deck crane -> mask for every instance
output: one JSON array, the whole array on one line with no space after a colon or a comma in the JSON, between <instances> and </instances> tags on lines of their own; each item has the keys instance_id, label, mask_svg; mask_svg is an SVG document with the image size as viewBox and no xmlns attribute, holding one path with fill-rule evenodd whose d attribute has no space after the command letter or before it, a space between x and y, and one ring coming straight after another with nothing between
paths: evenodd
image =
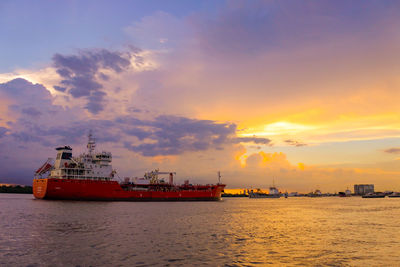
<instances>
[{"instance_id":1,"label":"deck crane","mask_svg":"<svg viewBox=\"0 0 400 267\"><path fill-rule=\"evenodd\" d=\"M156 169L156 170L149 172L145 173L144 177L147 179L150 179L150 183L157 183L159 182L158 177L159 174L169 174L169 184L173 185L173 178L175 174L176 176L176 172L160 172L159 169Z\"/></svg>"}]
</instances>

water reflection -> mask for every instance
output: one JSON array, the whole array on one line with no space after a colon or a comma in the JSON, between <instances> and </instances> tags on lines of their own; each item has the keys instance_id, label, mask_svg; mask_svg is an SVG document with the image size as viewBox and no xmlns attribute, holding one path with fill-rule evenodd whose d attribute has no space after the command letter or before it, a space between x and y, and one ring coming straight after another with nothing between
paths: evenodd
<instances>
[{"instance_id":1,"label":"water reflection","mask_svg":"<svg viewBox=\"0 0 400 267\"><path fill-rule=\"evenodd\" d=\"M4 219L0 220L0 257L6 266L18 265L59 266L170 265L175 266L204 265L234 266L267 264L282 265L396 265L399 259L397 251L399 244L396 233L400 232L397 218L400 214L400 202L387 199L367 200L359 198L320 198L316 199L302 198L274 199L227 199L221 202L166 203L92 202L36 201L25 195L8 199L6 195L0 195L0 214Z\"/></svg>"}]
</instances>

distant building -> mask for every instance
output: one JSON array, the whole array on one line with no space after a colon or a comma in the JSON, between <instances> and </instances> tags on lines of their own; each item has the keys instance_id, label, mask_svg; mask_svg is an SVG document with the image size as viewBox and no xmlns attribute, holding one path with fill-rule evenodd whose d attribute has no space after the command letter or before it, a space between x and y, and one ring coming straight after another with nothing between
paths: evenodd
<instances>
[{"instance_id":1,"label":"distant building","mask_svg":"<svg viewBox=\"0 0 400 267\"><path fill-rule=\"evenodd\" d=\"M358 184L354 185L354 194L357 195L364 195L368 193L374 193L374 184Z\"/></svg>"}]
</instances>

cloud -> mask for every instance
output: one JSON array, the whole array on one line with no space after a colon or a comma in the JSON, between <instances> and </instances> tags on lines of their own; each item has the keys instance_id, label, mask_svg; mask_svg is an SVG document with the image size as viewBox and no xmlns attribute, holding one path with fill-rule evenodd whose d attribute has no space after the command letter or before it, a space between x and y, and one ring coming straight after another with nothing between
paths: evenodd
<instances>
[{"instance_id":1,"label":"cloud","mask_svg":"<svg viewBox=\"0 0 400 267\"><path fill-rule=\"evenodd\" d=\"M8 129L4 127L0 127L0 137L1 139L4 135L5 137L5 135L8 131Z\"/></svg>"},{"instance_id":2,"label":"cloud","mask_svg":"<svg viewBox=\"0 0 400 267\"><path fill-rule=\"evenodd\" d=\"M394 186L398 185L399 170L385 170L372 164L364 166L362 169L349 166L346 167L340 166L331 167L305 164L300 162L296 164L290 161L285 153L280 152L269 153L262 151L257 153L253 153L243 158L244 162L241 167L235 166L221 170L225 177L230 177L223 182L229 182L230 188L244 188L255 187L266 188L273 183L273 179L280 190L297 191L306 193L314 190L318 188L325 192L343 191L346 187L350 188L357 183L374 183L379 190L393 190Z\"/></svg>"},{"instance_id":3,"label":"cloud","mask_svg":"<svg viewBox=\"0 0 400 267\"><path fill-rule=\"evenodd\" d=\"M271 145L271 139L267 138L257 137L253 136L255 137L238 137L234 139L237 142L249 143L260 144L267 145Z\"/></svg>"},{"instance_id":4,"label":"cloud","mask_svg":"<svg viewBox=\"0 0 400 267\"><path fill-rule=\"evenodd\" d=\"M55 85L55 86L52 87L57 91L61 92L65 92L67 89L67 88Z\"/></svg>"},{"instance_id":5,"label":"cloud","mask_svg":"<svg viewBox=\"0 0 400 267\"><path fill-rule=\"evenodd\" d=\"M254 137L248 138L245 137L241 138L236 138L236 125L231 123L219 123L209 120L199 120L169 115L157 116L154 120L140 120L133 118L121 118L117 121L126 122L134 120L135 127L128 128L125 132L142 140L148 139L148 142L137 145L133 145L128 142L124 143L127 149L140 153L144 156L169 155L176 155L191 151L200 151L210 149L222 149L224 145L245 142L261 143L266 144L271 140L263 138L258 138Z\"/></svg>"},{"instance_id":6,"label":"cloud","mask_svg":"<svg viewBox=\"0 0 400 267\"><path fill-rule=\"evenodd\" d=\"M28 121L33 118L33 122L43 114L48 113L50 108L52 107L52 97L48 90L42 84L34 84L22 78L18 78L4 83L0 84L0 96L5 102L2 103L2 108L0 108L0 117L4 116L3 118L9 122L13 122L19 119L22 121Z\"/></svg>"},{"instance_id":7,"label":"cloud","mask_svg":"<svg viewBox=\"0 0 400 267\"><path fill-rule=\"evenodd\" d=\"M136 43L149 49L155 49L159 50L176 46L180 42L187 38L190 34L190 30L185 21L175 17L168 13L162 11L158 11L151 15L143 17L140 21L135 22L124 28L125 33Z\"/></svg>"},{"instance_id":8,"label":"cloud","mask_svg":"<svg viewBox=\"0 0 400 267\"><path fill-rule=\"evenodd\" d=\"M240 166L240 162L234 159L234 155L243 150L241 143L254 143L268 146L273 142L269 138L247 137L238 137L236 123L196 119L182 116L164 115L144 118L142 113L132 112L127 115L119 115L114 118L100 119L91 119L82 113L82 109L68 110L54 104L48 91L44 86L19 79L0 85L0 94L7 96L13 104L8 106L16 116L14 122L5 127L0 127L0 151L1 167L0 178L4 181L29 184L32 171L48 157L52 156L54 146L66 144L78 147L78 151L85 141L87 132L92 129L102 148L107 147L119 158L114 164L120 173L129 174L152 168L177 169L184 175L193 176L193 170L199 171L199 181L209 182L209 172L221 169L225 180L230 187L253 186L265 187L272 183L273 177L280 188L291 188L305 192L312 186L320 185L320 189L325 190L340 189L341 185L350 185L354 181L363 182L366 176L368 182L373 182L374 177L381 175L382 171L378 170L367 173L348 168L319 168L302 164L292 164L284 153L268 153L264 151L249 155L244 159L246 163L244 167ZM399 173L382 173L386 181L392 181ZM163 160L155 161L154 156L164 156ZM27 114L36 114L36 116L27 116ZM391 148L392 153L398 148ZM176 157L171 161L171 155Z\"/></svg>"},{"instance_id":9,"label":"cloud","mask_svg":"<svg viewBox=\"0 0 400 267\"><path fill-rule=\"evenodd\" d=\"M400 154L400 148L391 148L384 150L384 152L392 154Z\"/></svg>"},{"instance_id":10,"label":"cloud","mask_svg":"<svg viewBox=\"0 0 400 267\"><path fill-rule=\"evenodd\" d=\"M12 80L5 83L0 84L0 93L5 94L11 98L16 99L24 105L30 103L38 105L43 104L49 103L51 100L51 95L48 91L43 85L39 84L34 84L24 79L20 78L17 78Z\"/></svg>"},{"instance_id":11,"label":"cloud","mask_svg":"<svg viewBox=\"0 0 400 267\"><path fill-rule=\"evenodd\" d=\"M187 114L191 112L196 116L221 120L238 119L245 126L251 128L246 121L252 120L265 124L286 119L292 116L292 123L304 122L314 126L313 122L332 124L333 120L346 120L347 116L354 115L354 121L370 116L392 112L397 106L399 92L397 75L393 70L398 68L398 61L393 60L399 41L392 25L400 25L398 17L399 5L393 1L383 3L376 1L366 1L362 3L350 1L311 1L306 4L280 3L272 1L236 1L231 2L211 16L202 14L190 18L192 36L188 37L193 41L171 53L171 60L167 62L168 70L157 76L157 81L145 79L139 87L148 92L146 83L150 83L154 96L161 96L168 100L163 105L174 110L182 108L179 112ZM298 114L316 110L320 112L309 117L295 117ZM375 127L374 123L370 121L368 126ZM274 115L266 116L272 109ZM311 142L302 138L306 144ZM379 71L375 66L379 64Z\"/></svg>"},{"instance_id":12,"label":"cloud","mask_svg":"<svg viewBox=\"0 0 400 267\"><path fill-rule=\"evenodd\" d=\"M8 121L8 130L7 141L16 146L25 143L39 143L45 145L52 144L53 138L47 138L43 134L43 130L56 125L62 125L70 123L71 121L80 119L79 115L72 111L53 104L53 97L43 85L39 84L34 84L22 78L18 78L5 83L0 84L0 95L6 98L9 102L5 104L7 110L1 115L6 117Z\"/></svg>"},{"instance_id":13,"label":"cloud","mask_svg":"<svg viewBox=\"0 0 400 267\"><path fill-rule=\"evenodd\" d=\"M286 154L281 152L267 153L263 151L259 151L261 152L251 154L244 158L243 157L244 164L241 166L245 166L248 169L272 169L282 171L280 170L285 170L296 169L296 166L293 166L288 160Z\"/></svg>"},{"instance_id":14,"label":"cloud","mask_svg":"<svg viewBox=\"0 0 400 267\"><path fill-rule=\"evenodd\" d=\"M243 142L261 144L269 144L270 140L265 138L249 137L238 137L236 132L237 128L236 124L228 122L219 122L211 120L203 120L169 114L154 116L145 112L140 112L136 108L126 115L118 115L102 119L92 119L83 112L81 107L77 106L73 109L64 108L53 103L52 97L47 89L39 84L34 84L22 79L18 79L0 85L0 94L5 94L12 101L8 108L15 116L14 122L5 127L0 128L1 146L0 158L4 159L4 164L10 165L14 161L23 161L27 163L23 170L33 169L40 164L43 158L47 158L52 149L56 146L65 144L79 147L85 142L88 131L92 130L103 147L112 143L112 152L116 149L123 155L134 152L135 157L144 158L152 158L156 156L176 156L201 151L206 154L210 151L227 151ZM21 175L10 168L0 174L0 175ZM29 176L26 172L19 180ZM5 154L9 149L13 152ZM94 93L102 93L101 90Z\"/></svg>"},{"instance_id":15,"label":"cloud","mask_svg":"<svg viewBox=\"0 0 400 267\"><path fill-rule=\"evenodd\" d=\"M226 6L220 10L218 16L198 19L195 24L198 39L202 47L210 53L230 56L235 53L238 57L258 56L262 52L284 48L292 48L296 46L312 45L318 42L340 38L343 34L350 35L356 33L373 31L376 24L386 22L388 17L395 17L395 10L399 10L399 4L394 1L386 1L384 5L378 1L321 1L309 1L305 4L301 3L270 1L236 1L228 2Z\"/></svg>"},{"instance_id":16,"label":"cloud","mask_svg":"<svg viewBox=\"0 0 400 267\"><path fill-rule=\"evenodd\" d=\"M307 146L307 144L302 142L290 139L286 139L288 140L284 140L284 142L292 146L300 147L303 146Z\"/></svg>"},{"instance_id":17,"label":"cloud","mask_svg":"<svg viewBox=\"0 0 400 267\"><path fill-rule=\"evenodd\" d=\"M22 108L22 113L23 113L29 116L33 117L37 117L41 115L42 113L37 109L33 107Z\"/></svg>"},{"instance_id":18,"label":"cloud","mask_svg":"<svg viewBox=\"0 0 400 267\"><path fill-rule=\"evenodd\" d=\"M69 94L75 98L79 98L83 97L87 99L86 109L93 114L97 114L104 109L104 98L107 94L102 90L103 88L102 81L108 80L108 76L103 72L111 71L116 73L120 73L125 70L129 69L131 62L131 54L112 51L104 49L100 49L98 50L88 50L82 51L77 55L67 55L55 54L53 57L53 64L57 72L62 79L59 85L54 86L54 89L60 92L64 92Z\"/></svg>"},{"instance_id":19,"label":"cloud","mask_svg":"<svg viewBox=\"0 0 400 267\"><path fill-rule=\"evenodd\" d=\"M399 94L397 50L399 44L397 30L399 23L396 2L364 1L360 3L351 1L311 1L306 4L289 4L266 1L228 1L226 7L210 14L195 14L179 18L160 12L131 24L124 30L146 50L113 51L102 49L84 50L72 55L56 54L53 58L53 67L31 76L40 84L30 83L21 79L0 85L1 102L0 157L10 157L3 165L12 166L15 161L23 159L26 169L32 169L51 153L54 145L67 144L81 147L89 128L93 130L100 143L118 156L115 165L122 161L120 169L130 175L137 168L159 167L154 157L171 160L170 168L184 170L188 176L193 175L193 170L204 169L201 178L208 177L210 169L224 168L229 185L249 185L271 183L271 176L289 180L292 185L314 186L326 178L339 184L349 177L355 177L354 171L312 168L306 160L305 165L290 164L294 154L303 161L298 149L287 148L287 145L301 146L306 144L392 137L398 137L398 104ZM342 155L349 151L358 155L356 160L363 161L366 153L371 158L379 149L369 147L361 152L350 145L333 158L329 150L320 145L318 152L322 161L342 161ZM282 134L258 134L257 129L267 132L266 125L285 121L298 125L308 125L314 128L296 131L289 129ZM246 148L250 151L240 159L247 162L247 167L243 167L233 157ZM377 171L368 181L381 178ZM289 156L277 152L282 148ZM261 149L265 153L250 154ZM27 171L22 177L26 177L32 172ZM281 140L286 146L279 148ZM249 142L257 145L255 150ZM300 150L310 150L311 146Z\"/></svg>"}]
</instances>

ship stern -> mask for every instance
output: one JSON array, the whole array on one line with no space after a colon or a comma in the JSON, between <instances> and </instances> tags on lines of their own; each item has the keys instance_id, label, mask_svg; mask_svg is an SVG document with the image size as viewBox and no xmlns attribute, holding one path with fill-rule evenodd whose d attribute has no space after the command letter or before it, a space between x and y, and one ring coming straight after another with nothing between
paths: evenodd
<instances>
[{"instance_id":1,"label":"ship stern","mask_svg":"<svg viewBox=\"0 0 400 267\"><path fill-rule=\"evenodd\" d=\"M47 186L48 180L47 178L43 179L34 179L33 182L33 193L34 197L38 199L42 199L45 198L47 190Z\"/></svg>"}]
</instances>

